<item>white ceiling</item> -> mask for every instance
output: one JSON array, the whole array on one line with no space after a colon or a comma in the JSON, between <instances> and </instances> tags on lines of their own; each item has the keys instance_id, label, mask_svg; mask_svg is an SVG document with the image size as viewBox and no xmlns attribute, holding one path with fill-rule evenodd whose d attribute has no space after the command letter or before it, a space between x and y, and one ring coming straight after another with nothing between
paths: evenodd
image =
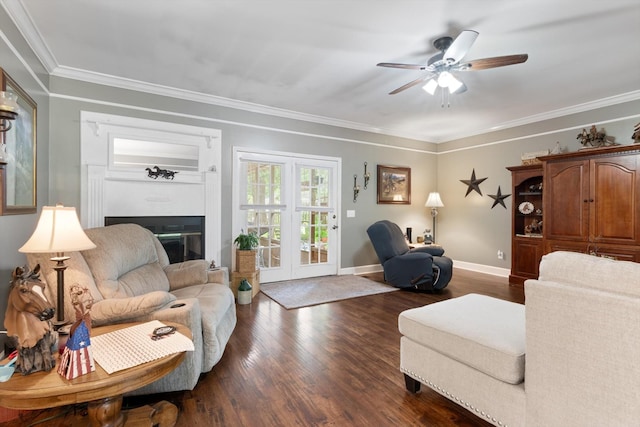
<instances>
[{"instance_id":1,"label":"white ceiling","mask_svg":"<svg viewBox=\"0 0 640 427\"><path fill-rule=\"evenodd\" d=\"M184 0L180 1L156 0L0 0L52 75L56 75L134 88L213 103L434 142L439 142L640 98L640 0L425 0L421 1L371 0L312 1L308 0ZM528 52L530 58L525 64L457 74L468 86L468 92L451 96L451 107L441 108L440 97L427 95L418 85L394 96L387 93L421 75L419 71L375 67L378 62L424 62L436 52L430 43L442 35L456 36L462 29L474 29L480 34L465 60Z\"/></svg>"}]
</instances>

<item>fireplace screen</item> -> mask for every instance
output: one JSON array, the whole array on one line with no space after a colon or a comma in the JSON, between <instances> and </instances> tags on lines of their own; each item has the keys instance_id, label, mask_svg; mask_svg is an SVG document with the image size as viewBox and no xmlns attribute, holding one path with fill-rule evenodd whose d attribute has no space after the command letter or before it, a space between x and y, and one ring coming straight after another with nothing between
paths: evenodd
<instances>
[{"instance_id":1,"label":"fireplace screen","mask_svg":"<svg viewBox=\"0 0 640 427\"><path fill-rule=\"evenodd\" d=\"M205 216L145 216L143 217L105 217L105 225L110 225L126 223L134 223L142 226L150 230L159 239L166 251L171 263L175 263L195 259L204 259Z\"/></svg>"}]
</instances>

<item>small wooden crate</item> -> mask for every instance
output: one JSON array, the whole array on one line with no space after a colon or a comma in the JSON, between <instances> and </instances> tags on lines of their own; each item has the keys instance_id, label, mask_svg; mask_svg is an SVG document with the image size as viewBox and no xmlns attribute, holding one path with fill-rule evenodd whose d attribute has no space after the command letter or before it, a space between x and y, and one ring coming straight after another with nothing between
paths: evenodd
<instances>
[{"instance_id":1,"label":"small wooden crate","mask_svg":"<svg viewBox=\"0 0 640 427\"><path fill-rule=\"evenodd\" d=\"M252 273L258 270L257 261L257 250L236 250L236 271L239 272L249 274L247 273Z\"/></svg>"},{"instance_id":2,"label":"small wooden crate","mask_svg":"<svg viewBox=\"0 0 640 427\"><path fill-rule=\"evenodd\" d=\"M238 288L242 279L245 277L252 287L252 298L260 291L260 271L258 270L252 273L232 272L232 279L230 283L231 290L232 290L236 299L237 299L238 295Z\"/></svg>"}]
</instances>

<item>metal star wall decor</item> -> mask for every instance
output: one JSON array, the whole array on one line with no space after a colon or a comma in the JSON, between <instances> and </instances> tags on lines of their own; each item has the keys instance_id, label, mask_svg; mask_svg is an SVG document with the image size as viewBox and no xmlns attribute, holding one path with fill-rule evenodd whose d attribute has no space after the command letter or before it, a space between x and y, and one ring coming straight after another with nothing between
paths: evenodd
<instances>
[{"instance_id":1,"label":"metal star wall decor","mask_svg":"<svg viewBox=\"0 0 640 427\"><path fill-rule=\"evenodd\" d=\"M468 187L465 197L472 191L475 191L482 196L482 193L479 186L481 183L487 179L487 177L478 179L476 179L475 170L476 169L473 169L471 177L469 180L460 180L461 182L466 184Z\"/></svg>"},{"instance_id":2,"label":"metal star wall decor","mask_svg":"<svg viewBox=\"0 0 640 427\"><path fill-rule=\"evenodd\" d=\"M506 204L505 206L504 199L505 199L511 195L512 194L502 195L500 186L498 186L497 194L495 195L487 195L490 197L495 200L491 208L492 209L498 204L502 205L506 210Z\"/></svg>"}]
</instances>

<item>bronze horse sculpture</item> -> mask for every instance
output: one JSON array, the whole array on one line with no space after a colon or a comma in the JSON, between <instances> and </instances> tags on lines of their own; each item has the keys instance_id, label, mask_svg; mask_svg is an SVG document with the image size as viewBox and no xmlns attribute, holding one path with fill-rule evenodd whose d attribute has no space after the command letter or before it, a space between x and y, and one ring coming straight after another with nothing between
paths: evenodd
<instances>
[{"instance_id":1,"label":"bronze horse sculpture","mask_svg":"<svg viewBox=\"0 0 640 427\"><path fill-rule=\"evenodd\" d=\"M5 326L7 330L7 335L13 340L18 352L16 367L23 375L38 371L48 371L55 367L55 353L57 349L57 334L54 330L51 321L54 315L55 311L44 295L44 284L39 277L40 268L39 263L31 272L26 268L17 267L13 272L5 318Z\"/></svg>"}]
</instances>

